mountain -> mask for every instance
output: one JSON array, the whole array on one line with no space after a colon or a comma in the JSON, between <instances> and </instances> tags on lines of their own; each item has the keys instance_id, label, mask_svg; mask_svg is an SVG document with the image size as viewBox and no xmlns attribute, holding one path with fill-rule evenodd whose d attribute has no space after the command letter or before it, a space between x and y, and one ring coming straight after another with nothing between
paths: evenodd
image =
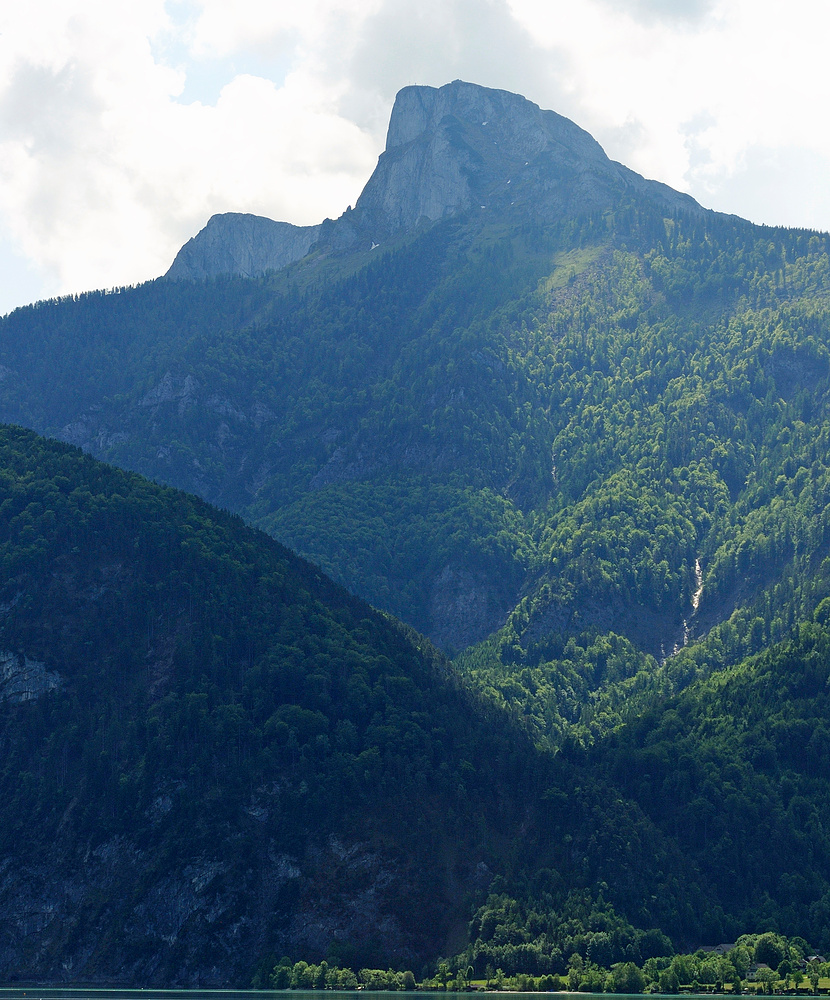
<instances>
[{"instance_id":1,"label":"mountain","mask_svg":"<svg viewBox=\"0 0 830 1000\"><path fill-rule=\"evenodd\" d=\"M470 210L500 213L512 207L514 216L554 222L570 215L609 208L622 191L642 194L669 210L700 211L694 200L609 160L597 142L574 123L515 94L456 81L439 89L414 85L399 91L391 115L385 150L353 210L317 226L298 227L236 212L213 216L203 230L182 248L166 275L173 280L202 279L227 273L250 277L281 269L313 250L322 255L375 249L396 234Z\"/></svg>"},{"instance_id":2,"label":"mountain","mask_svg":"<svg viewBox=\"0 0 830 1000\"><path fill-rule=\"evenodd\" d=\"M672 953L673 945L727 939L770 920L825 947L825 901L830 890L826 700L830 666L830 599L788 640L728 671L694 681L681 694L660 698L592 744L569 737L555 756L532 740L529 722L464 682L426 641L348 594L270 538L193 497L106 466L70 446L0 427L0 747L0 967L6 980L153 986L246 986L257 966L280 954L350 966L410 967L427 976L439 956L461 950L453 965L484 975L488 964L510 973L565 974L572 953L606 965Z\"/></svg>"},{"instance_id":3,"label":"mountain","mask_svg":"<svg viewBox=\"0 0 830 1000\"><path fill-rule=\"evenodd\" d=\"M515 666L557 662L562 643L590 632L622 636L635 652L625 656L629 673L739 614L734 655L758 651L747 624L772 602L763 642L779 640L795 615L810 611L809 580L827 545L817 524L826 451L828 241L825 235L760 227L710 211L611 162L582 129L516 96L456 82L444 88L406 88L395 104L386 151L354 210L326 224L303 258L263 279L226 275L199 282L161 280L113 294L95 293L18 310L0 322L0 417L70 441L101 457L230 508L277 536L357 594L400 617L452 652L489 640L473 659L498 687L511 683ZM218 260L239 257L233 238L242 218L211 223ZM539 710L555 728L560 711L552 705ZM786 608L793 587L804 607L796 613Z\"/></svg>"},{"instance_id":4,"label":"mountain","mask_svg":"<svg viewBox=\"0 0 830 1000\"><path fill-rule=\"evenodd\" d=\"M316 238L320 227L299 227L248 214L227 213L213 216L202 231L181 248L166 276L174 280L198 280L221 274L235 274L245 277L253 277L282 268L306 255Z\"/></svg>"},{"instance_id":5,"label":"mountain","mask_svg":"<svg viewBox=\"0 0 830 1000\"><path fill-rule=\"evenodd\" d=\"M105 466L74 448L8 427L0 429L0 558L3 568L0 616L0 968L4 979L157 984L249 984L255 963L270 950L365 964L422 966L467 922L469 897L506 865L524 840L539 838L537 818L521 804L549 768L525 734L457 682L440 655L418 636L352 597L265 535L191 497Z\"/></svg>"},{"instance_id":6,"label":"mountain","mask_svg":"<svg viewBox=\"0 0 830 1000\"><path fill-rule=\"evenodd\" d=\"M521 971L523 960L548 973L574 952L585 957L593 933L618 934L620 961L665 944L634 944L654 929L689 947L775 926L825 949L830 857L825 841L823 701L830 561L830 236L761 226L711 211L608 160L586 132L516 96L458 83L401 92L379 166L354 209L316 229L302 256L281 267L256 264L262 245L291 256L286 227L219 217L191 246L195 280L159 279L136 288L39 303L0 319L0 418L62 439L108 461L231 510L308 559L355 597L324 584L333 601L361 607L416 680L417 746L432 746L427 716L459 719L465 750L442 742L422 768L432 800L402 763L408 824L391 827L398 810L361 804L372 833L323 828L346 847L357 842L406 858L419 809L458 823L418 855L430 892L414 879L416 899L441 899L438 923L412 902L412 922L363 952L430 960L453 952ZM58 656L16 639L0 658L9 714L64 703ZM289 692L269 704L269 720L284 703L328 718L282 720L312 747L350 714ZM322 956L326 946L290 936L288 923L246 938L245 954L293 941ZM8 764L7 786L26 789L52 771L28 767L23 751ZM40 603L31 636L60 635L59 603ZM224 778L198 793L191 817L232 799ZM35 501L33 532L15 536L45 574L50 558L37 556L43 501ZM404 620L455 658L448 662L360 600ZM321 844L298 819L289 858L311 857ZM314 624L301 614L295 635L305 677ZM321 788L340 787L337 755L313 774ZM187 654L179 699L202 689L187 686L203 653ZM399 699L395 673L380 685L392 716ZM185 981L184 966L166 957L157 977ZM91 539L68 546L60 582ZM218 572L208 608L222 608L223 576ZM153 593L176 592L176 569L168 582L154 576ZM44 785L36 802L70 804ZM229 679L222 704L244 704ZM78 595L104 587L104 569L93 579ZM235 957L211 981L242 970ZM490 734L516 753L489 750ZM480 885L466 863L487 865ZM461 912L477 914L467 939ZM34 683L43 697L17 703ZM379 745L371 731L356 756ZM21 926L42 926L25 908ZM383 739L401 737L397 717ZM124 720L115 706L97 718ZM108 815L99 808L84 836ZM206 662L225 662L212 646Z\"/></svg>"}]
</instances>

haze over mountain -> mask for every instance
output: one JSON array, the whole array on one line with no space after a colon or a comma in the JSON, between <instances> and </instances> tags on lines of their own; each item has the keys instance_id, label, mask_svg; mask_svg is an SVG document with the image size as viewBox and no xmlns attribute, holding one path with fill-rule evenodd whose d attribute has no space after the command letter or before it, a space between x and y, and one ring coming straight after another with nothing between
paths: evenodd
<instances>
[{"instance_id":1,"label":"haze over mountain","mask_svg":"<svg viewBox=\"0 0 830 1000\"><path fill-rule=\"evenodd\" d=\"M327 611L290 613L272 635L273 598L246 611L241 596L215 638L191 639L183 568L174 561L136 567L136 607L164 618L178 700L137 672L124 702L114 613L82 625L111 569L141 555L145 518L172 548L216 563L207 608L246 591L214 551L241 544L252 562L291 558L226 517L112 471L103 516L78 482L98 465L24 436L15 482L37 481L42 448L73 468L67 489L78 524L120 523L118 558L90 549L91 579L73 588L72 565L92 542L70 526L57 563L42 542L60 498L49 489L5 510L9 565L61 601L25 603L27 630L2 632L8 740L29 740L6 767L12 789L27 756L45 760L21 786L20 816L41 809L56 832L91 763L65 775L55 754L75 723L57 637L94 634L96 683L106 689L98 722L84 715L88 747L111 741L85 825L71 835L76 858L90 836L101 850L134 827L138 852L153 841L151 803L182 781L183 815L207 817L202 851L242 884L270 877L261 856L269 837L307 879L308 895L276 900L272 927L228 888L227 927L245 925L239 948L221 942L198 906L127 959L93 929L104 921L132 921L161 875L138 865L130 899L83 915L68 888L59 913L78 922L76 958L102 977L123 966L134 978L230 980L272 950L332 957L354 931L361 891L333 857L374 856L395 881L411 845L405 826L383 808L404 796L410 829L431 830L405 918L381 905L361 955L424 962L455 952L464 965L557 972L600 933L613 937L617 961L670 946L714 943L773 926L827 949L830 858L825 711L830 560L830 238L825 234L761 227L712 211L611 161L579 127L516 96L457 82L442 88L406 88L394 108L386 150L355 208L310 230L240 215L218 216L183 249L166 277L133 289L40 303L0 320L0 416L229 509L273 535L359 597L353 600L307 567L296 570ZM22 882L10 877L6 891L20 917L6 955L55 977L68 947L24 906ZM255 778L238 787L238 761L202 762L187 722L203 694L217 707L207 746L241 705L239 751ZM300 771L317 810L244 828L265 790ZM349 701L350 678L364 661L377 664L378 717ZM325 811L354 755L362 761L347 783L360 807L356 827ZM342 893L317 925L310 902L329 858ZM398 615L456 658L451 664L364 604ZM177 503L214 527L200 545L174 516ZM430 720L458 716L460 744L430 734ZM160 768L146 777L127 727L141 735ZM196 856L176 839L170 869L188 878ZM275 647L280 677L275 694L257 672ZM106 793L124 776L146 815ZM171 710L177 735L164 742L153 726ZM426 792L402 761L423 758ZM3 849L19 869L20 826ZM185 745L192 778L166 756ZM153 610L166 592L183 595L174 610ZM41 697L18 702L35 675ZM333 640L322 652L314 646L320 629ZM433 894L446 916L421 908ZM226 949L213 974L207 955ZM133 512L127 484L144 498ZM363 650L362 615L373 624Z\"/></svg>"}]
</instances>

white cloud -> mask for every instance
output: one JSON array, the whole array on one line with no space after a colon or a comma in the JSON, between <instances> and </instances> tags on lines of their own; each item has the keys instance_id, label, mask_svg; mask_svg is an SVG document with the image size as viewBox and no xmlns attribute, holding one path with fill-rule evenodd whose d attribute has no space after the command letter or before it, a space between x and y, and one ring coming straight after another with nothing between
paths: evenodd
<instances>
[{"instance_id":1,"label":"white cloud","mask_svg":"<svg viewBox=\"0 0 830 1000\"><path fill-rule=\"evenodd\" d=\"M384 108L383 120L386 125L395 93L402 87L414 83L437 87L457 79L521 93L533 100L540 91L557 105L563 99L556 76L563 56L536 44L529 30L515 19L506 0L421 0L416 5L409 0L384 0L373 17L365 22L358 41L341 71L347 74L351 99L360 94L382 95Z\"/></svg>"},{"instance_id":2,"label":"white cloud","mask_svg":"<svg viewBox=\"0 0 830 1000\"><path fill-rule=\"evenodd\" d=\"M693 194L706 205L729 211L722 196L737 189L736 179L744 176L755 195L742 198L741 210L755 221L830 227L830 193L817 195L815 188L824 188L820 173L802 169L787 195L776 189L788 176L780 171L775 187L768 169L750 180L749 150L805 149L809 165L830 162L830 137L820 125L830 92L821 52L830 27L830 10L809 0L795 0L785 9L769 0L729 0L671 5L657 0L631 0L611 5L609 0L584 0L577 4L539 0L510 0L512 11L541 44L567 52L571 60L569 87L577 120L602 142L609 154L641 172ZM798 191L806 176L810 179L807 190Z\"/></svg>"},{"instance_id":3,"label":"white cloud","mask_svg":"<svg viewBox=\"0 0 830 1000\"><path fill-rule=\"evenodd\" d=\"M707 15L714 5L715 0L602 0L617 12L624 11L633 18L647 22L664 21L675 22L694 22Z\"/></svg>"},{"instance_id":4,"label":"white cloud","mask_svg":"<svg viewBox=\"0 0 830 1000\"><path fill-rule=\"evenodd\" d=\"M163 273L180 245L218 211L249 211L299 223L316 223L354 203L380 152L394 93L408 83L439 85L456 78L516 91L573 119L593 133L615 159L697 196L705 204L767 222L830 228L830 192L824 182L830 162L830 137L822 127L830 93L823 52L830 12L810 0L792 0L785 9L770 0L426 0L306 0L301 4L256 0L32 0L0 12L0 252L6 261L15 246L28 282L0 293L0 311L30 294L33 269L42 276L42 295L137 281Z\"/></svg>"},{"instance_id":5,"label":"white cloud","mask_svg":"<svg viewBox=\"0 0 830 1000\"><path fill-rule=\"evenodd\" d=\"M275 3L271 0L236 0L232 3L222 0L194 0L190 7L199 9L193 25L192 50L195 56L207 54L225 56L239 51L252 50L269 57L286 49L297 47L300 58L307 58L317 46L335 34L344 46L349 46L349 36L379 9L382 0L305 0L301 3Z\"/></svg>"},{"instance_id":6,"label":"white cloud","mask_svg":"<svg viewBox=\"0 0 830 1000\"><path fill-rule=\"evenodd\" d=\"M225 83L214 106L176 101L185 81L182 71L156 62L149 40L172 29L161 2L128 5L145 13L143 18L124 18L121 4L36 0L37 11L6 16L0 30L10 41L0 62L0 215L10 239L43 275L44 295L140 281L165 271L179 246L216 211L237 210L265 214L302 224L319 222L324 215L337 215L356 198L377 157L377 141L338 113L332 90L298 74L289 74L279 87L269 80L241 73ZM50 26L41 38L33 26L36 21Z\"/></svg>"}]
</instances>

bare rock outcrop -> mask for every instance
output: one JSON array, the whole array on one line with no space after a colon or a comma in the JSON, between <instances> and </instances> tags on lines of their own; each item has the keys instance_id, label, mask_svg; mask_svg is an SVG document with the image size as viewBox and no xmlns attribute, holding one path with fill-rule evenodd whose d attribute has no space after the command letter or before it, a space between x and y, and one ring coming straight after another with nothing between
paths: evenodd
<instances>
[{"instance_id":1,"label":"bare rock outcrop","mask_svg":"<svg viewBox=\"0 0 830 1000\"><path fill-rule=\"evenodd\" d=\"M33 700L59 688L62 682L60 675L47 669L45 664L22 654L0 650L0 702L7 701L14 703L19 703Z\"/></svg>"},{"instance_id":2,"label":"bare rock outcrop","mask_svg":"<svg viewBox=\"0 0 830 1000\"><path fill-rule=\"evenodd\" d=\"M282 268L306 255L319 232L320 226L300 227L251 214L225 213L212 216L203 230L182 247L165 276L175 280L200 280L224 274L254 277Z\"/></svg>"},{"instance_id":3,"label":"bare rock outcrop","mask_svg":"<svg viewBox=\"0 0 830 1000\"><path fill-rule=\"evenodd\" d=\"M398 93L391 115L386 146L354 209L349 208L336 220L326 220L318 226L298 227L251 215L232 213L212 216L205 228L181 249L166 276L175 279L202 279L223 273L251 277L282 268L303 258L312 248L327 254L371 249L394 234L459 213L507 211L547 221L608 206L625 190L645 194L668 208L703 211L693 199L657 182L649 181L607 157L598 142L566 117L544 110L520 95L458 81L439 88L409 85Z\"/></svg>"}]
</instances>

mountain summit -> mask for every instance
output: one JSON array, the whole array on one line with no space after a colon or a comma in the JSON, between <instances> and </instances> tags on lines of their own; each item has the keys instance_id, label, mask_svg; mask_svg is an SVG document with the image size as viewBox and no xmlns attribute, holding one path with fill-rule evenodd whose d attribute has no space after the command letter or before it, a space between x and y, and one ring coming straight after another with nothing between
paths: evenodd
<instances>
[{"instance_id":1,"label":"mountain summit","mask_svg":"<svg viewBox=\"0 0 830 1000\"><path fill-rule=\"evenodd\" d=\"M285 267L315 249L325 253L367 250L400 231L410 231L420 223L470 211L530 213L538 220L553 221L571 214L604 208L626 190L646 195L665 207L702 211L693 199L657 182L649 181L609 158L591 136L568 119L509 92L457 81L439 88L409 85L398 93L390 119L386 146L354 209L316 226L300 227L248 214L228 213L213 216L202 231L181 248L166 276L173 279L202 279L224 273L252 277Z\"/></svg>"}]
</instances>

